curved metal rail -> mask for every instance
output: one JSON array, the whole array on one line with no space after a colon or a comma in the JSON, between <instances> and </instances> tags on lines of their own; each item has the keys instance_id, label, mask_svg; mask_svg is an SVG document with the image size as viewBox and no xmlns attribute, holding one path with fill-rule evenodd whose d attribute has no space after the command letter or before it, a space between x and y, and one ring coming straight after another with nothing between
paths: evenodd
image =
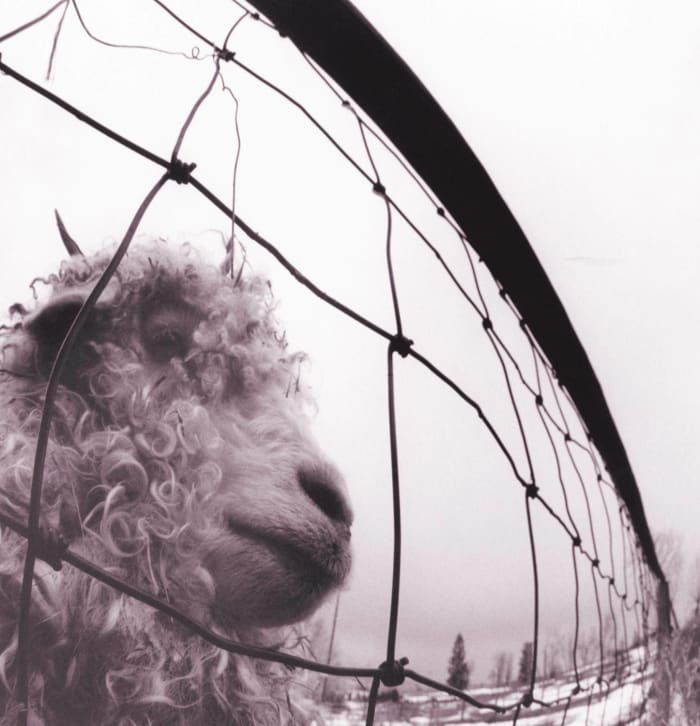
<instances>
[{"instance_id":1,"label":"curved metal rail","mask_svg":"<svg viewBox=\"0 0 700 726\"><path fill-rule=\"evenodd\" d=\"M248 0L321 67L368 113L444 205L522 316L523 321L555 369L559 381L571 395L621 497L626 504L647 563L662 585L666 582L655 548L630 462L594 370L558 296L520 226L472 150L447 115L408 66L376 30L348 0Z\"/></svg>"}]
</instances>

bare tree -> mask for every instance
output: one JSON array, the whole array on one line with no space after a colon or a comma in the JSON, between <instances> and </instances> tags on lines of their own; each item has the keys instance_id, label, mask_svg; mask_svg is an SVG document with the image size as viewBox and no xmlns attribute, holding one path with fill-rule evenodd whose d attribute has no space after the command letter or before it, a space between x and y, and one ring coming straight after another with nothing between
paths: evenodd
<instances>
[{"instance_id":1,"label":"bare tree","mask_svg":"<svg viewBox=\"0 0 700 726\"><path fill-rule=\"evenodd\" d=\"M600 638L597 627L579 634L577 654L577 660L579 667L589 666L599 660L600 656Z\"/></svg>"},{"instance_id":2,"label":"bare tree","mask_svg":"<svg viewBox=\"0 0 700 726\"><path fill-rule=\"evenodd\" d=\"M532 679L533 667L533 642L528 641L523 644L521 651L518 669L518 683L522 685L529 685Z\"/></svg>"},{"instance_id":3,"label":"bare tree","mask_svg":"<svg viewBox=\"0 0 700 726\"><path fill-rule=\"evenodd\" d=\"M696 556L694 563L693 571L691 575L691 595L693 603L693 619L697 620L700 615L700 556Z\"/></svg>"},{"instance_id":4,"label":"bare tree","mask_svg":"<svg viewBox=\"0 0 700 726\"><path fill-rule=\"evenodd\" d=\"M561 639L554 638L547 641L543 649L542 662L538 670L541 678L548 679L554 679L561 675L564 668L565 656L563 651Z\"/></svg>"},{"instance_id":5,"label":"bare tree","mask_svg":"<svg viewBox=\"0 0 700 726\"><path fill-rule=\"evenodd\" d=\"M664 573L669 583L669 591L672 601L675 600L683 567L682 537L676 532L672 530L664 530L654 534L654 544L659 562Z\"/></svg>"},{"instance_id":6,"label":"bare tree","mask_svg":"<svg viewBox=\"0 0 700 726\"><path fill-rule=\"evenodd\" d=\"M490 675L490 682L496 687L500 687L508 685L512 681L513 661L513 657L511 653L506 651L497 652L494 662L494 666Z\"/></svg>"}]
</instances>

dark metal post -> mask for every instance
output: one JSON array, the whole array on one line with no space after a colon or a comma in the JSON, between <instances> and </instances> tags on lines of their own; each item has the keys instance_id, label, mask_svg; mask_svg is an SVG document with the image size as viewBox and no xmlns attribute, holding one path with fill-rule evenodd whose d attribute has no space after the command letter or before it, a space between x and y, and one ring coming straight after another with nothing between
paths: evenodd
<instances>
[{"instance_id":1,"label":"dark metal post","mask_svg":"<svg viewBox=\"0 0 700 726\"><path fill-rule=\"evenodd\" d=\"M671 603L668 582L660 579L657 589L657 651L654 684L655 696L655 712L656 722L661 726L669 726L670 722L671 700L671 666L670 657L671 635Z\"/></svg>"},{"instance_id":2,"label":"dark metal post","mask_svg":"<svg viewBox=\"0 0 700 726\"><path fill-rule=\"evenodd\" d=\"M338 616L340 596L340 592L338 592L336 597L333 620L326 661L326 663L330 665L333 649ZM322 702L326 700L327 685L328 681L328 676L324 676L321 698Z\"/></svg>"}]
</instances>

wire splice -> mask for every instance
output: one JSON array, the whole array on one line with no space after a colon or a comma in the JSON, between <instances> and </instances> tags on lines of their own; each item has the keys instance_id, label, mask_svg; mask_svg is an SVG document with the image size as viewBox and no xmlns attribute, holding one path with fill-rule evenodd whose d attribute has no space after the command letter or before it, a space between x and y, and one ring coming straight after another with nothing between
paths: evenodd
<instances>
[{"instance_id":1,"label":"wire splice","mask_svg":"<svg viewBox=\"0 0 700 726\"><path fill-rule=\"evenodd\" d=\"M48 563L55 570L59 572L62 568L64 556L68 547L68 543L63 536L60 531L52 527L46 527L40 526L37 538L33 543L34 554L40 559Z\"/></svg>"},{"instance_id":2,"label":"wire splice","mask_svg":"<svg viewBox=\"0 0 700 726\"><path fill-rule=\"evenodd\" d=\"M539 491L539 487L534 483L530 483L525 486L526 492L526 496L531 499L537 499Z\"/></svg>"},{"instance_id":3,"label":"wire splice","mask_svg":"<svg viewBox=\"0 0 700 726\"><path fill-rule=\"evenodd\" d=\"M225 62L230 62L235 58L236 54L235 52L228 49L220 49L217 53L218 57Z\"/></svg>"},{"instance_id":4,"label":"wire splice","mask_svg":"<svg viewBox=\"0 0 700 726\"><path fill-rule=\"evenodd\" d=\"M383 662L379 667L379 678L383 685L387 687L395 687L401 685L405 680L405 667L409 662L408 657L403 657L398 660Z\"/></svg>"},{"instance_id":5,"label":"wire splice","mask_svg":"<svg viewBox=\"0 0 700 726\"><path fill-rule=\"evenodd\" d=\"M414 341L406 337L402 334L396 334L391 338L390 345L390 350L399 354L402 358L406 358L411 353L411 349L414 343Z\"/></svg>"},{"instance_id":6,"label":"wire splice","mask_svg":"<svg viewBox=\"0 0 700 726\"><path fill-rule=\"evenodd\" d=\"M191 180L191 174L196 167L196 163L190 163L184 162L176 158L172 159L168 168L168 174L170 178L178 184L188 184Z\"/></svg>"}]
</instances>

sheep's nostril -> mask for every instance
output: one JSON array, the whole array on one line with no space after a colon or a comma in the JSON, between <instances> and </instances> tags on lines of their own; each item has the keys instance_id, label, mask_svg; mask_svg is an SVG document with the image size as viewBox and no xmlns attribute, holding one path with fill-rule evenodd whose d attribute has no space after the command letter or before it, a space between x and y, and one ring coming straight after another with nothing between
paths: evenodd
<instances>
[{"instance_id":1,"label":"sheep's nostril","mask_svg":"<svg viewBox=\"0 0 700 726\"><path fill-rule=\"evenodd\" d=\"M345 496L337 482L335 477L326 471L310 469L303 469L298 472L298 480L302 488L307 495L325 515L334 521L348 525L352 524L352 513Z\"/></svg>"}]
</instances>

